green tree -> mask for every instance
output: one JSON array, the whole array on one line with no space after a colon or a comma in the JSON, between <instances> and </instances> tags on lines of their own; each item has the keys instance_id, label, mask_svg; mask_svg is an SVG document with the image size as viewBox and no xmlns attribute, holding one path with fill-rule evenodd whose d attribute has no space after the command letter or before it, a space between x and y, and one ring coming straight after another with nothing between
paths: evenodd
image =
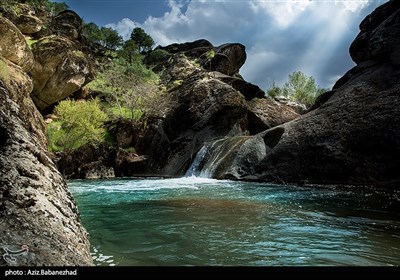
<instances>
[{"instance_id":1,"label":"green tree","mask_svg":"<svg viewBox=\"0 0 400 280\"><path fill-rule=\"evenodd\" d=\"M137 56L139 55L138 50L138 46L134 43L132 39L128 39L123 45L122 48L119 53L119 56L126 60L129 64L132 64Z\"/></svg>"},{"instance_id":2,"label":"green tree","mask_svg":"<svg viewBox=\"0 0 400 280\"><path fill-rule=\"evenodd\" d=\"M133 42L138 46L138 49L140 53L147 52L151 50L155 43L151 36L145 32L142 28L137 27L133 29L133 30L130 37Z\"/></svg>"},{"instance_id":3,"label":"green tree","mask_svg":"<svg viewBox=\"0 0 400 280\"><path fill-rule=\"evenodd\" d=\"M105 47L111 50L115 50L116 49L122 45L123 41L122 37L119 35L117 31L111 28L105 27L101 27L100 31L102 36L101 39L101 44Z\"/></svg>"},{"instance_id":4,"label":"green tree","mask_svg":"<svg viewBox=\"0 0 400 280\"><path fill-rule=\"evenodd\" d=\"M95 23L91 22L89 23L84 23L83 28L83 35L91 41L95 43L99 44L104 47L111 50L115 50L122 45L123 41L122 37L115 30L111 28L105 27L98 27Z\"/></svg>"},{"instance_id":5,"label":"green tree","mask_svg":"<svg viewBox=\"0 0 400 280\"><path fill-rule=\"evenodd\" d=\"M300 102L308 107L312 105L317 97L326 90L322 88L317 85L314 78L305 74L299 70L289 74L288 81L284 85L282 89L281 88L282 95L288 97L294 101Z\"/></svg>"},{"instance_id":6,"label":"green tree","mask_svg":"<svg viewBox=\"0 0 400 280\"><path fill-rule=\"evenodd\" d=\"M48 126L49 149L52 151L63 151L68 153L86 144L96 144L102 141L105 135L105 130L102 126L107 119L107 115L100 109L99 100L95 99L87 101L73 101L68 99L60 102L55 108L55 112L59 119Z\"/></svg>"}]
</instances>

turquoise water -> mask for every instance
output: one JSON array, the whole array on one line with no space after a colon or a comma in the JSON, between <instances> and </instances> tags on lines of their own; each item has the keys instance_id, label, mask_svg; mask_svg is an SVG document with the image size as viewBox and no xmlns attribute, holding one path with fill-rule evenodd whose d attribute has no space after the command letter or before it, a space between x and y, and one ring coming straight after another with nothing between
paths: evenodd
<instances>
[{"instance_id":1,"label":"turquoise water","mask_svg":"<svg viewBox=\"0 0 400 280\"><path fill-rule=\"evenodd\" d=\"M142 179L95 181L70 181L69 186L77 201L84 225L90 234L92 255L97 265L215 265L277 266L332 265L400 265L400 191L328 187L310 188L227 181L191 177L178 179Z\"/></svg>"}]
</instances>

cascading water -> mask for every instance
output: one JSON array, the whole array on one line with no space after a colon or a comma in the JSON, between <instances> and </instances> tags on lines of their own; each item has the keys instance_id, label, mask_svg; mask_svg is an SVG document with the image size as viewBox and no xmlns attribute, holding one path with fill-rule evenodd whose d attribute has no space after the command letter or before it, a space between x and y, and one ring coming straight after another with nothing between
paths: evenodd
<instances>
[{"instance_id":1,"label":"cascading water","mask_svg":"<svg viewBox=\"0 0 400 280\"><path fill-rule=\"evenodd\" d=\"M234 160L239 149L244 142L250 138L247 136L240 136L236 137L232 137L220 139L213 142L208 142L204 144L197 154L191 165L184 176L188 177L193 176L208 178L221 178L224 173L228 170L231 164Z\"/></svg>"}]
</instances>

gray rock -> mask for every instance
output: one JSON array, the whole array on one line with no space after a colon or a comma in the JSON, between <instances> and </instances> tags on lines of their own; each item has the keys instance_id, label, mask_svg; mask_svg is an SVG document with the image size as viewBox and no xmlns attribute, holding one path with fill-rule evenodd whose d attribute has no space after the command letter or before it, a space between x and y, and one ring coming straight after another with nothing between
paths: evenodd
<instances>
[{"instance_id":1,"label":"gray rock","mask_svg":"<svg viewBox=\"0 0 400 280\"><path fill-rule=\"evenodd\" d=\"M74 199L68 190L64 180L47 153L45 139L40 139L39 135L43 135L43 131L32 131L32 128L37 126L36 121L43 125L43 120L30 99L29 94L32 87L32 83L28 76L10 62L6 62L9 75L0 74L0 132L2 140L0 144L0 250L2 257L2 265L34 266L39 265L55 265L59 266L70 265L91 265L92 261L89 250L89 244L87 234L80 222L79 214ZM3 256L10 250L15 250L29 248L16 257L15 263ZM6 61L3 57L0 61Z\"/></svg>"}]
</instances>

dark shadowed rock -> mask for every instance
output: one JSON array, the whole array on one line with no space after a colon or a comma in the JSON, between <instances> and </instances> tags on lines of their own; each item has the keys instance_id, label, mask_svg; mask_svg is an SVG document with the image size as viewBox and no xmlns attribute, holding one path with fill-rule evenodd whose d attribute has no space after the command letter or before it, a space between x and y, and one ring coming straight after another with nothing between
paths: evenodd
<instances>
[{"instance_id":1,"label":"dark shadowed rock","mask_svg":"<svg viewBox=\"0 0 400 280\"><path fill-rule=\"evenodd\" d=\"M371 60L380 60L387 59L389 60L392 54L396 49L400 41L400 24L399 20L400 14L400 5L399 1L392 0L379 7L364 19L360 25L360 32L350 47L350 54L353 60L358 64L364 61Z\"/></svg>"},{"instance_id":2,"label":"dark shadowed rock","mask_svg":"<svg viewBox=\"0 0 400 280\"><path fill-rule=\"evenodd\" d=\"M53 32L53 34L66 37L72 40L75 40L79 38L82 32L83 22L80 16L73 11L67 10L60 13L55 17L53 19L51 24Z\"/></svg>"},{"instance_id":3,"label":"dark shadowed rock","mask_svg":"<svg viewBox=\"0 0 400 280\"><path fill-rule=\"evenodd\" d=\"M398 1L390 1L370 15L361 25L362 29L371 33L366 38L365 45L358 45L358 51L367 55L354 59L358 64L336 83L333 91L324 94L316 104L317 108L295 120L262 132L243 143L239 148L238 155L227 170L224 177L230 178L281 182L325 184L329 183L350 184L363 184L398 187L400 180L398 169L400 162L400 85L400 70L394 61L389 58L393 51L398 49L399 43L396 38L386 38L398 32ZM381 39L377 40L377 34L381 34ZM356 42L360 39L358 35Z\"/></svg>"},{"instance_id":4,"label":"dark shadowed rock","mask_svg":"<svg viewBox=\"0 0 400 280\"><path fill-rule=\"evenodd\" d=\"M213 45L208 41L204 39L200 39L193 42L189 42L180 44L177 43L166 46L165 47L159 46L155 49L161 49L166 51L172 54L177 53L189 51L200 48L213 48Z\"/></svg>"},{"instance_id":5,"label":"dark shadowed rock","mask_svg":"<svg viewBox=\"0 0 400 280\"><path fill-rule=\"evenodd\" d=\"M235 89L241 92L245 97L247 101L249 101L255 98L261 98L265 97L265 92L262 90L257 86L242 79L243 78L234 77L220 73L221 72L214 72L210 74L215 78L222 81L227 84L231 86Z\"/></svg>"}]
</instances>

